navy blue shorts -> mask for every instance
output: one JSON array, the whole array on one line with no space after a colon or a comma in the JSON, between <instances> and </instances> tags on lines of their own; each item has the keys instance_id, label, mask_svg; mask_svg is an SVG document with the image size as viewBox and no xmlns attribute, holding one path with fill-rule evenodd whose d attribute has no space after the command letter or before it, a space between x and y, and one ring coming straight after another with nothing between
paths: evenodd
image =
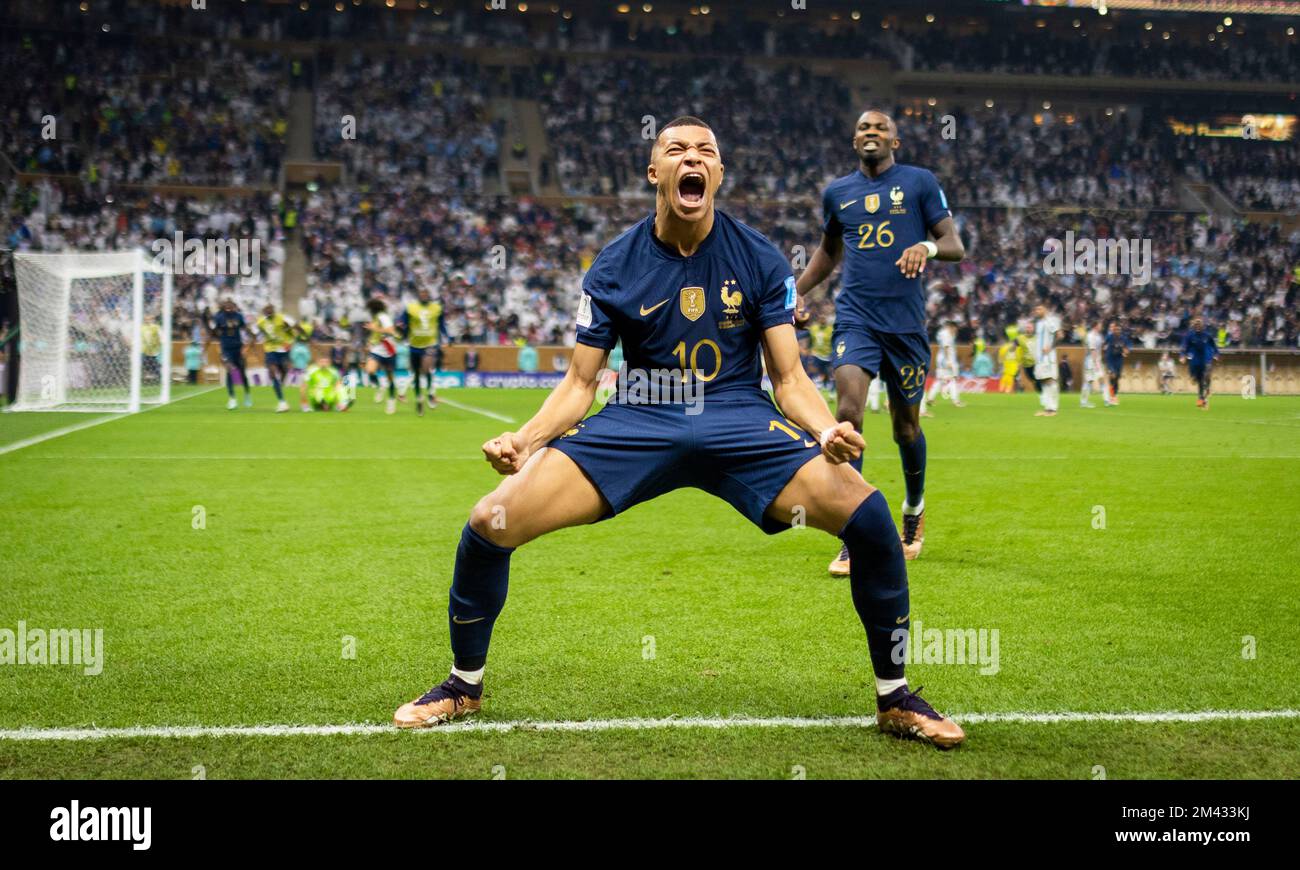
<instances>
[{"instance_id":1,"label":"navy blue shorts","mask_svg":"<svg viewBox=\"0 0 1300 870\"><path fill-rule=\"evenodd\" d=\"M1117 377L1122 374L1123 364L1123 358L1117 359L1107 358L1105 361L1106 368L1111 375Z\"/></svg>"},{"instance_id":2,"label":"navy blue shorts","mask_svg":"<svg viewBox=\"0 0 1300 870\"><path fill-rule=\"evenodd\" d=\"M1205 376L1208 370L1208 365L1203 364L1201 365L1189 364L1189 372L1192 378L1199 381Z\"/></svg>"},{"instance_id":3,"label":"navy blue shorts","mask_svg":"<svg viewBox=\"0 0 1300 870\"><path fill-rule=\"evenodd\" d=\"M931 355L929 340L924 333L887 333L864 327L837 327L833 334L834 366L856 365L873 377L880 377L888 389L891 402L900 401L910 405L918 404L923 396Z\"/></svg>"},{"instance_id":4,"label":"navy blue shorts","mask_svg":"<svg viewBox=\"0 0 1300 870\"><path fill-rule=\"evenodd\" d=\"M230 366L237 368L244 368L244 360L242 352L242 346L221 346L221 354L223 361Z\"/></svg>"},{"instance_id":5,"label":"navy blue shorts","mask_svg":"<svg viewBox=\"0 0 1300 870\"><path fill-rule=\"evenodd\" d=\"M265 360L267 367L276 366L282 369L287 369L289 361L289 353L286 351L269 351L265 353Z\"/></svg>"},{"instance_id":6,"label":"navy blue shorts","mask_svg":"<svg viewBox=\"0 0 1300 870\"><path fill-rule=\"evenodd\" d=\"M431 356L434 350L433 346L423 348L413 347L409 347L410 368L414 372L422 372L423 362L426 356Z\"/></svg>"},{"instance_id":7,"label":"navy blue shorts","mask_svg":"<svg viewBox=\"0 0 1300 870\"><path fill-rule=\"evenodd\" d=\"M699 414L687 415L683 405L609 405L548 444L572 458L601 493L611 510L606 519L635 505L682 487L695 487L722 498L770 535L790 527L764 516L768 508L800 468L822 452L817 439L786 419L764 392L714 398L704 403Z\"/></svg>"},{"instance_id":8,"label":"navy blue shorts","mask_svg":"<svg viewBox=\"0 0 1300 870\"><path fill-rule=\"evenodd\" d=\"M379 363L381 367L386 369L395 367L396 363L396 358L393 356L384 356L373 352L368 354L370 358L375 360Z\"/></svg>"}]
</instances>

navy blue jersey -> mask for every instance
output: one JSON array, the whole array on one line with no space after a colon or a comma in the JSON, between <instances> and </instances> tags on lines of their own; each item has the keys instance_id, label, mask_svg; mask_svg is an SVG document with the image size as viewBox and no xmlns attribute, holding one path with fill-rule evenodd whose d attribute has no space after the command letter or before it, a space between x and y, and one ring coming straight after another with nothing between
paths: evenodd
<instances>
[{"instance_id":1,"label":"navy blue jersey","mask_svg":"<svg viewBox=\"0 0 1300 870\"><path fill-rule=\"evenodd\" d=\"M608 350L621 338L628 370L676 370L701 383L705 398L739 392L761 394L760 340L765 329L792 321L796 298L794 279L789 263L764 235L718 210L711 231L693 255L684 258L654 237L654 214L629 228L601 251L584 277L577 319L577 342Z\"/></svg>"},{"instance_id":2,"label":"navy blue jersey","mask_svg":"<svg viewBox=\"0 0 1300 870\"><path fill-rule=\"evenodd\" d=\"M1107 334L1104 339L1103 352L1107 365L1112 368L1122 367L1124 350L1130 346L1127 340L1123 335Z\"/></svg>"},{"instance_id":3,"label":"navy blue jersey","mask_svg":"<svg viewBox=\"0 0 1300 870\"><path fill-rule=\"evenodd\" d=\"M1182 355L1186 357L1191 367L1196 368L1201 368L1214 359L1218 353L1214 338L1208 332L1203 330L1199 332L1190 331L1185 335L1182 345Z\"/></svg>"},{"instance_id":4,"label":"navy blue jersey","mask_svg":"<svg viewBox=\"0 0 1300 870\"><path fill-rule=\"evenodd\" d=\"M241 313L219 310L212 316L212 331L218 338L223 347L238 347L242 345L242 336L246 326L245 319Z\"/></svg>"},{"instance_id":5,"label":"navy blue jersey","mask_svg":"<svg viewBox=\"0 0 1300 870\"><path fill-rule=\"evenodd\" d=\"M844 254L841 290L836 299L836 329L865 327L888 333L925 333L925 298L922 277L906 278L895 263L906 249L928 238L928 230L950 215L946 198L935 176L926 169L897 163L873 180L859 169L832 182L823 193L823 232L843 239Z\"/></svg>"}]
</instances>

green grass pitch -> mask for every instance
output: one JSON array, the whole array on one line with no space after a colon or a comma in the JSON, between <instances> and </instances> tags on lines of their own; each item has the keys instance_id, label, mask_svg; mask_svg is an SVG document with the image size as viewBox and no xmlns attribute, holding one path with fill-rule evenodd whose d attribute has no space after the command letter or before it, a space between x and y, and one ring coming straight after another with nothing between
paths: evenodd
<instances>
[{"instance_id":1,"label":"green grass pitch","mask_svg":"<svg viewBox=\"0 0 1300 870\"><path fill-rule=\"evenodd\" d=\"M0 455L0 628L103 628L104 671L87 677L78 666L0 665L0 730L98 727L387 724L394 708L445 677L450 660L445 615L455 544L470 507L498 478L479 457L478 444L512 425L446 405L418 419L408 404L389 418L366 392L350 414L274 414L270 390L256 391L256 407L227 413L219 390ZM998 672L982 675L978 664L913 663L908 676L946 714L1295 710L1300 707L1300 535L1300 399L1219 397L1202 413L1190 397L1124 396L1121 408L1084 410L1068 395L1057 419L1034 418L1035 396L975 395L963 410L941 402L925 425L929 447L927 542L921 560L910 564L912 615L928 628L999 631ZM495 631L482 722L747 717L853 717L874 712L866 645L846 584L824 572L839 542L809 529L767 538L722 502L685 489L605 523L564 531L524 547L513 557L509 600ZM946 754L857 726L471 731L279 736L158 736L70 741L0 739L0 777L282 777L1098 777L1300 777L1300 718L1190 722L976 722L962 748ZM900 467L885 415L867 416L867 475L896 507L902 496ZM453 391L447 398L523 422L543 399L542 391ZM82 415L7 414L0 417L0 447L87 419Z\"/></svg>"}]
</instances>

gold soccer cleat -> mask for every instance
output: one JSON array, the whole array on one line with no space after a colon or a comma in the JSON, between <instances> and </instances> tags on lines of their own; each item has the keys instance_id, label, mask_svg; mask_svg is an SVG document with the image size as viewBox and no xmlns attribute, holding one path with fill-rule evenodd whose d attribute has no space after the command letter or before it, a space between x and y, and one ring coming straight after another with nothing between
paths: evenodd
<instances>
[{"instance_id":1,"label":"gold soccer cleat","mask_svg":"<svg viewBox=\"0 0 1300 870\"><path fill-rule=\"evenodd\" d=\"M418 728L435 726L473 715L481 710L482 685L472 685L453 675L417 699L401 706L395 713L393 719L394 725L399 728Z\"/></svg>"},{"instance_id":2,"label":"gold soccer cleat","mask_svg":"<svg viewBox=\"0 0 1300 870\"><path fill-rule=\"evenodd\" d=\"M899 536L902 544L905 560L914 560L920 555L924 539L925 521L924 512L914 515L903 514L903 529Z\"/></svg>"},{"instance_id":3,"label":"gold soccer cleat","mask_svg":"<svg viewBox=\"0 0 1300 870\"><path fill-rule=\"evenodd\" d=\"M830 575L838 577L850 576L850 556L847 544L844 544L841 549L837 557L829 564L828 569Z\"/></svg>"},{"instance_id":4,"label":"gold soccer cleat","mask_svg":"<svg viewBox=\"0 0 1300 870\"><path fill-rule=\"evenodd\" d=\"M914 693L904 686L887 696L878 699L877 723L882 732L929 743L941 749L951 749L965 740L965 733L957 723L937 713L929 703L920 697L921 686Z\"/></svg>"}]
</instances>

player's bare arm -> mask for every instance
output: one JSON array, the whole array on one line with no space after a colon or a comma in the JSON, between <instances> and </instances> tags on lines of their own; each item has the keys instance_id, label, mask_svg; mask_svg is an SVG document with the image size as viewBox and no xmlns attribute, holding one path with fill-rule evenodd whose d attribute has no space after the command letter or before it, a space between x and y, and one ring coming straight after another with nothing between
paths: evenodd
<instances>
[{"instance_id":1,"label":"player's bare arm","mask_svg":"<svg viewBox=\"0 0 1300 870\"><path fill-rule=\"evenodd\" d=\"M934 240L918 243L907 248L896 262L905 277L912 278L924 272L926 263L930 258L954 263L963 259L965 253L964 246L952 218L946 217L929 229Z\"/></svg>"},{"instance_id":2,"label":"player's bare arm","mask_svg":"<svg viewBox=\"0 0 1300 870\"><path fill-rule=\"evenodd\" d=\"M564 432L582 419L593 403L601 372L605 366L609 351L582 344L577 344L569 367L563 379L550 393L537 413L516 432L507 432L485 443L482 448L486 459L499 474L508 475L518 472L536 450Z\"/></svg>"},{"instance_id":3,"label":"player's bare arm","mask_svg":"<svg viewBox=\"0 0 1300 870\"><path fill-rule=\"evenodd\" d=\"M823 283L834 271L842 259L844 251L842 238L837 235L824 233L820 244L802 273L796 281L797 299L795 322L797 326L803 327L810 318L806 308L806 297L814 289Z\"/></svg>"},{"instance_id":4,"label":"player's bare arm","mask_svg":"<svg viewBox=\"0 0 1300 870\"><path fill-rule=\"evenodd\" d=\"M781 324L765 330L763 338L763 346L768 375L772 382L777 405L789 420L820 438L823 454L831 463L838 464L857 459L865 448L865 441L849 421L836 422L820 392L809 378L801 363L794 328L788 324Z\"/></svg>"}]
</instances>

